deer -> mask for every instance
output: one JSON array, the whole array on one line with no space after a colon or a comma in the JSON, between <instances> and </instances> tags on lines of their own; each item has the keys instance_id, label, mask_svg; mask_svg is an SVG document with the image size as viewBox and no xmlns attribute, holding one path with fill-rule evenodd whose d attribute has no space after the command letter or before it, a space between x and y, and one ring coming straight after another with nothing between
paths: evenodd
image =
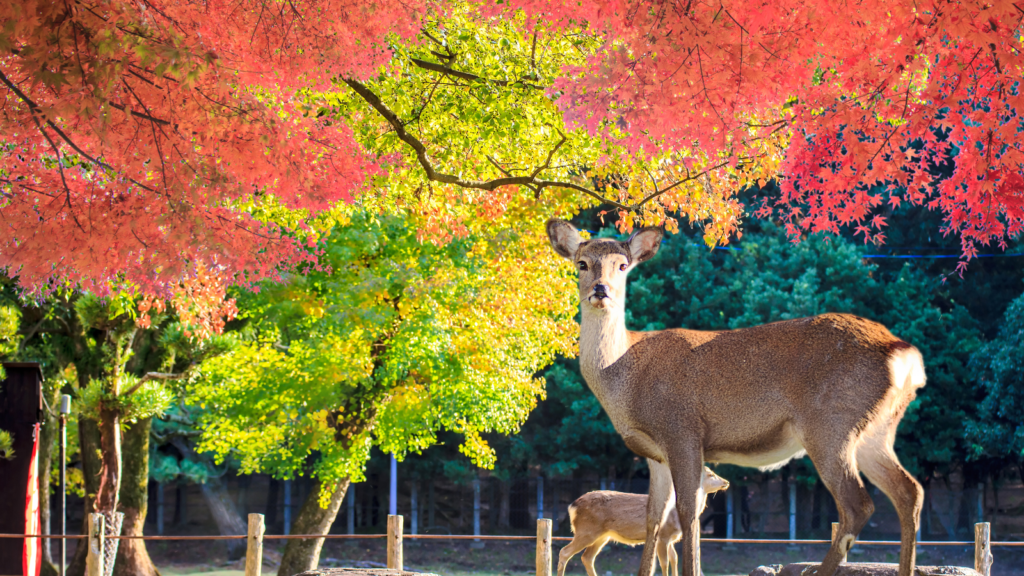
<instances>
[{"instance_id":1,"label":"deer","mask_svg":"<svg viewBox=\"0 0 1024 576\"><path fill-rule=\"evenodd\" d=\"M919 349L893 335L883 324L852 315L832 313L733 330L703 331L680 328L651 331L628 331L625 322L626 283L628 272L657 254L665 232L659 227L640 227L626 242L608 238L584 239L571 223L553 218L545 226L553 250L577 267L580 310L579 358L581 374L630 450L652 461L645 540L638 576L652 576L655 543L673 497L681 528L681 566L683 576L700 576L697 512L702 508L701 474L704 462L725 463L768 470L780 468L793 458L809 456L839 510L839 530L817 571L817 576L833 576L875 508L860 477L861 472L895 504L902 532L898 576L912 576L915 565L915 545L923 499L923 487L901 465L893 448L898 423L927 378Z\"/></svg>"},{"instance_id":2,"label":"deer","mask_svg":"<svg viewBox=\"0 0 1024 576\"><path fill-rule=\"evenodd\" d=\"M571 542L560 550L557 572L557 576L563 576L567 564L576 553L584 551L581 559L589 576L598 576L593 564L597 556L609 540L629 545L644 544L646 537L646 525L647 495L600 490L587 493L575 500L568 508L569 518L574 536ZM674 545L682 535L678 516L670 511L665 524L659 532L656 549L663 576L678 575L678 560ZM730 483L705 467L702 476L701 489L705 496L728 488Z\"/></svg>"}]
</instances>

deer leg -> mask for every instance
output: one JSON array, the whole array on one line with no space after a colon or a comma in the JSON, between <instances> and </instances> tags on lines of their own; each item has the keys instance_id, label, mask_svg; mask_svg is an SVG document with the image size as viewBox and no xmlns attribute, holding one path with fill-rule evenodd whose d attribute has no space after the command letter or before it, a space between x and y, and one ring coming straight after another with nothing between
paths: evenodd
<instances>
[{"instance_id":1,"label":"deer leg","mask_svg":"<svg viewBox=\"0 0 1024 576\"><path fill-rule=\"evenodd\" d=\"M597 556L608 541L609 537L603 537L592 544L585 550L581 558L581 560L587 572L588 576L598 576L594 566L594 562Z\"/></svg>"},{"instance_id":2,"label":"deer leg","mask_svg":"<svg viewBox=\"0 0 1024 576\"><path fill-rule=\"evenodd\" d=\"M805 446L822 480L834 498L839 512L839 536L833 543L817 571L817 576L833 576L843 557L847 554L874 510L874 505L860 478L854 456L853 442L847 440L831 443L825 438L818 437L807 441Z\"/></svg>"},{"instance_id":3,"label":"deer leg","mask_svg":"<svg viewBox=\"0 0 1024 576\"><path fill-rule=\"evenodd\" d=\"M587 546L584 542L586 539L577 534L570 543L563 547L559 552L559 560L557 570L557 576L564 576L564 572L567 564L575 554L587 547Z\"/></svg>"},{"instance_id":4,"label":"deer leg","mask_svg":"<svg viewBox=\"0 0 1024 576\"><path fill-rule=\"evenodd\" d=\"M860 469L871 482L880 488L893 503L899 517L901 528L901 545L899 569L899 576L909 576L913 575L916 559L916 538L924 496L922 487L900 464L893 450L893 443L898 419L886 425L880 426L867 437L857 450L857 462Z\"/></svg>"},{"instance_id":5,"label":"deer leg","mask_svg":"<svg viewBox=\"0 0 1024 576\"><path fill-rule=\"evenodd\" d=\"M639 576L652 576L654 572L654 559L658 537L673 503L674 493L672 486L672 477L669 467L651 459L647 459L650 471L650 479L647 515L646 538L641 559Z\"/></svg>"},{"instance_id":6,"label":"deer leg","mask_svg":"<svg viewBox=\"0 0 1024 576\"><path fill-rule=\"evenodd\" d=\"M674 576L679 576L678 561L678 556L676 551L674 542L670 542L667 547L668 553L668 561L670 565L671 575ZM664 576L668 576L667 574Z\"/></svg>"},{"instance_id":7,"label":"deer leg","mask_svg":"<svg viewBox=\"0 0 1024 576\"><path fill-rule=\"evenodd\" d=\"M668 550L672 545L663 537L658 537L656 549L662 576L670 576L669 567L669 554Z\"/></svg>"},{"instance_id":8,"label":"deer leg","mask_svg":"<svg viewBox=\"0 0 1024 576\"><path fill-rule=\"evenodd\" d=\"M681 554L682 576L700 576L699 530L699 512L702 508L705 494L701 487L703 468L703 453L699 448L693 451L680 453L675 459L669 459L676 496L676 505L681 531L682 552Z\"/></svg>"}]
</instances>

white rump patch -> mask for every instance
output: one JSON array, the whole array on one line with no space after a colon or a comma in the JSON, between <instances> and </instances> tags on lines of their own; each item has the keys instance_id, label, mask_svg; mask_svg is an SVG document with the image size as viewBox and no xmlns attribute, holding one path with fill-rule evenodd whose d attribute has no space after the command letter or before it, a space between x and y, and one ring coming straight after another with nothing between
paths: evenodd
<instances>
[{"instance_id":1,"label":"white rump patch","mask_svg":"<svg viewBox=\"0 0 1024 576\"><path fill-rule=\"evenodd\" d=\"M923 359L919 351L915 348L907 348L898 351L889 359L890 371L894 386L898 389L903 389L906 384L911 390L925 386L926 380Z\"/></svg>"}]
</instances>

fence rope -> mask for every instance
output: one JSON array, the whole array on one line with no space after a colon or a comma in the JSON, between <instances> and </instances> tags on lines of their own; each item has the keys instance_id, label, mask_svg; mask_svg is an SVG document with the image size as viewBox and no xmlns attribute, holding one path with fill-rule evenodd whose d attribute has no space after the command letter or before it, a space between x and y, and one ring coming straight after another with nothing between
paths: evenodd
<instances>
[{"instance_id":1,"label":"fence rope","mask_svg":"<svg viewBox=\"0 0 1024 576\"><path fill-rule=\"evenodd\" d=\"M794 540L784 539L755 539L701 538L701 543L815 545L831 544L831 540L801 539ZM475 540L510 541L523 540L536 541L536 536L499 535L415 535L405 534L402 538L409 539L438 540ZM301 534L299 535L263 535L264 540L317 539L385 539L388 534ZM247 535L159 536L123 536L104 536L108 539L165 540L227 540L246 539ZM42 535L0 534L0 538L81 539L85 539L86 535ZM974 546L975 541L918 541L917 546ZM899 546L901 541L864 541L858 540L855 545L862 546L880 545L885 546ZM991 542L990 546L1015 547L1024 547L1024 541L1005 541L1001 542ZM553 541L571 541L573 537L551 537Z\"/></svg>"}]
</instances>

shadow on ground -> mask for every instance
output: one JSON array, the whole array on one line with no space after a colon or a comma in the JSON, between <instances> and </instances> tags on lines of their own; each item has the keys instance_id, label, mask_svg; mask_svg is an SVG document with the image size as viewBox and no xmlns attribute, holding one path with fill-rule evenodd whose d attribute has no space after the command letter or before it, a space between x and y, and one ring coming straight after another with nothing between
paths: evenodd
<instances>
[{"instance_id":1,"label":"shadow on ground","mask_svg":"<svg viewBox=\"0 0 1024 576\"><path fill-rule=\"evenodd\" d=\"M444 543L435 541L411 543L407 540L404 552L406 569L434 573L443 576L526 576L534 573L534 543L525 541L487 542L483 549L472 549L469 542ZM781 545L742 545L733 550L722 550L721 544L705 544L702 548L702 566L706 576L746 575L759 565L786 564L803 561L818 561L824 557L827 547L823 545L808 545L792 551ZM216 542L192 542L153 542L148 545L152 557L165 576L200 574L207 576L242 576L244 560L228 563L223 547ZM368 568L384 566L386 545L384 539L359 541L328 541L321 556L321 567L359 566ZM594 563L600 576L625 576L635 573L639 563L640 549L610 543ZM973 547L934 546L921 548L917 561L923 565L947 565L973 567ZM995 548L992 576L1024 576L1024 550L1017 548ZM898 562L898 548L891 546L856 546L849 559L853 562ZM267 549L263 575L273 576L283 547L271 544ZM578 555L568 565L566 575L583 576L585 571ZM554 557L563 544L556 541Z\"/></svg>"}]
</instances>

